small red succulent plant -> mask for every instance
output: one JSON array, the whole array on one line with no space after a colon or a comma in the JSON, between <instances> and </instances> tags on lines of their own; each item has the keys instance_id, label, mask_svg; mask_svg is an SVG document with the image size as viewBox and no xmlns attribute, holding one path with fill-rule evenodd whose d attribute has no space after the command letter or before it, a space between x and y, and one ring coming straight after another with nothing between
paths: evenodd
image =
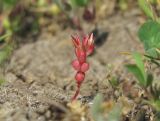
<instances>
[{"instance_id":1,"label":"small red succulent plant","mask_svg":"<svg viewBox=\"0 0 160 121\"><path fill-rule=\"evenodd\" d=\"M79 37L80 36L75 35L77 36L72 36L72 40L75 48L75 54L77 58L78 59L75 59L72 63L73 68L78 72L76 73L75 77L77 85L77 90L75 94L72 99L73 100L75 100L77 97L79 93L81 85L84 80L85 76L85 72L89 69L89 63L87 63L86 59L88 55L89 55L93 52L94 48L94 46L93 33L89 34L91 35L87 35L83 37L82 42Z\"/></svg>"}]
</instances>

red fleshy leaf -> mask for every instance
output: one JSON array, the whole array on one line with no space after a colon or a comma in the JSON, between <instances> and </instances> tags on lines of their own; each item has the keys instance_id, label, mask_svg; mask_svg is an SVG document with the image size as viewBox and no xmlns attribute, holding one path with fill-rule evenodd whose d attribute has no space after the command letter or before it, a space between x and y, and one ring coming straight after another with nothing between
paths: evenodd
<instances>
[{"instance_id":1,"label":"red fleshy leaf","mask_svg":"<svg viewBox=\"0 0 160 121\"><path fill-rule=\"evenodd\" d=\"M92 32L89 36L88 41L88 46L90 46L94 44L93 34Z\"/></svg>"},{"instance_id":2,"label":"red fleshy leaf","mask_svg":"<svg viewBox=\"0 0 160 121\"><path fill-rule=\"evenodd\" d=\"M80 46L80 40L78 36L72 36L71 34L73 45L74 43L75 48L81 47Z\"/></svg>"},{"instance_id":3,"label":"red fleshy leaf","mask_svg":"<svg viewBox=\"0 0 160 121\"><path fill-rule=\"evenodd\" d=\"M88 36L85 36L83 39L82 44L84 49L85 48L86 49L88 42Z\"/></svg>"},{"instance_id":4,"label":"red fleshy leaf","mask_svg":"<svg viewBox=\"0 0 160 121\"><path fill-rule=\"evenodd\" d=\"M79 62L82 63L84 63L86 60L86 52L80 49L76 49L75 52Z\"/></svg>"},{"instance_id":5,"label":"red fleshy leaf","mask_svg":"<svg viewBox=\"0 0 160 121\"><path fill-rule=\"evenodd\" d=\"M94 49L94 45L92 45L88 48L87 53L87 55L89 55L93 53Z\"/></svg>"},{"instance_id":6,"label":"red fleshy leaf","mask_svg":"<svg viewBox=\"0 0 160 121\"><path fill-rule=\"evenodd\" d=\"M79 69L83 72L84 72L88 71L89 67L89 64L88 63L84 63L81 65L81 69Z\"/></svg>"},{"instance_id":7,"label":"red fleshy leaf","mask_svg":"<svg viewBox=\"0 0 160 121\"><path fill-rule=\"evenodd\" d=\"M76 79L78 84L81 84L85 77L85 73L81 72L77 72L75 78Z\"/></svg>"},{"instance_id":8,"label":"red fleshy leaf","mask_svg":"<svg viewBox=\"0 0 160 121\"><path fill-rule=\"evenodd\" d=\"M80 64L78 60L74 60L72 63L73 68L78 71L80 70Z\"/></svg>"}]
</instances>

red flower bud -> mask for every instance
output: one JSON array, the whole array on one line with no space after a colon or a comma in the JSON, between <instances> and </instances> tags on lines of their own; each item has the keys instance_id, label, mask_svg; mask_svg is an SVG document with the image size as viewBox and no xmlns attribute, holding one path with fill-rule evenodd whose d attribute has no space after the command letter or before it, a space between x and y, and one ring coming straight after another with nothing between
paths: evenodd
<instances>
[{"instance_id":1,"label":"red flower bud","mask_svg":"<svg viewBox=\"0 0 160 121\"><path fill-rule=\"evenodd\" d=\"M84 63L81 65L81 69L79 69L83 72L86 72L89 68L89 64L88 63Z\"/></svg>"},{"instance_id":2,"label":"red flower bud","mask_svg":"<svg viewBox=\"0 0 160 121\"><path fill-rule=\"evenodd\" d=\"M75 78L76 79L78 84L81 84L85 77L85 73L81 72L77 72Z\"/></svg>"},{"instance_id":3,"label":"red flower bud","mask_svg":"<svg viewBox=\"0 0 160 121\"><path fill-rule=\"evenodd\" d=\"M74 69L79 71L80 69L80 64L78 60L74 60L73 62L72 60L72 65Z\"/></svg>"}]
</instances>

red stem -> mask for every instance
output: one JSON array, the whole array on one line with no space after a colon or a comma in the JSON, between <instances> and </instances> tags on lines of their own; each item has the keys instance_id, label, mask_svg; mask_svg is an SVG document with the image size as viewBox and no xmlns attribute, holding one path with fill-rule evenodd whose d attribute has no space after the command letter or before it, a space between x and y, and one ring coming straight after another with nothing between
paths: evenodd
<instances>
[{"instance_id":1,"label":"red stem","mask_svg":"<svg viewBox=\"0 0 160 121\"><path fill-rule=\"evenodd\" d=\"M72 101L76 100L77 97L80 91L80 84L78 84L77 89L73 97L72 96Z\"/></svg>"}]
</instances>

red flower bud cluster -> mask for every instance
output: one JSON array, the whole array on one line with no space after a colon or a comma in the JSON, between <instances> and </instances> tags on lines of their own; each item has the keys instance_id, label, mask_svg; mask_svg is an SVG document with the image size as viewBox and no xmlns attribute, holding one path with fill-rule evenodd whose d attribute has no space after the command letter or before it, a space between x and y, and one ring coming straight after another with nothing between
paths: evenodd
<instances>
[{"instance_id":1,"label":"red flower bud cluster","mask_svg":"<svg viewBox=\"0 0 160 121\"><path fill-rule=\"evenodd\" d=\"M77 59L72 62L72 65L73 67L77 72L75 76L75 80L76 78L78 88L80 88L80 86L83 81L85 77L85 73L89 68L89 63L86 62L86 60L87 56L91 54L93 52L94 48L93 32L92 34L84 36L82 41L79 40L81 39L77 36L72 36L72 40L75 48L75 52Z\"/></svg>"}]
</instances>

